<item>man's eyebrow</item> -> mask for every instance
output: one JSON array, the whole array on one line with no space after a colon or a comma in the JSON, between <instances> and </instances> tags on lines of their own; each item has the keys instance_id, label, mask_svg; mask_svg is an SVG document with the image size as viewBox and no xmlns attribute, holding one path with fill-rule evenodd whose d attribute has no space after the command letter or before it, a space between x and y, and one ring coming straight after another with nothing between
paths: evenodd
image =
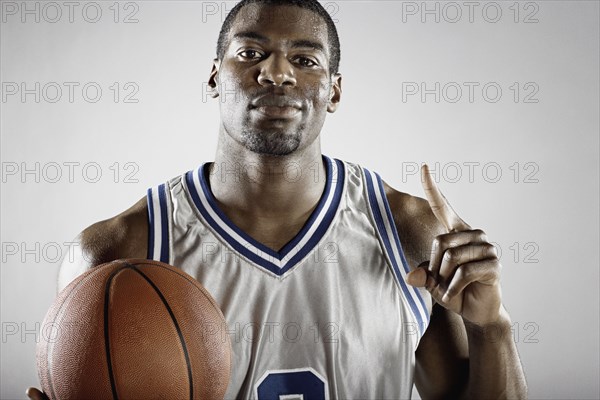
<instances>
[{"instance_id":1,"label":"man's eyebrow","mask_svg":"<svg viewBox=\"0 0 600 400\"><path fill-rule=\"evenodd\" d=\"M309 40L295 40L297 41L292 41L291 46L293 48L312 48L319 51L324 52L325 52L324 46L321 43Z\"/></svg>"},{"instance_id":2,"label":"man's eyebrow","mask_svg":"<svg viewBox=\"0 0 600 400\"><path fill-rule=\"evenodd\" d=\"M260 42L268 42L268 38L267 37L256 32L248 31L244 31L246 32L241 32L234 34L233 39L251 39L256 40Z\"/></svg>"},{"instance_id":3,"label":"man's eyebrow","mask_svg":"<svg viewBox=\"0 0 600 400\"><path fill-rule=\"evenodd\" d=\"M270 41L268 37L256 32L252 31L242 31L244 32L239 32L233 35L233 39L243 40L244 39L248 39L255 40L259 42L266 43ZM321 43L314 41L306 39L299 40L295 40L291 42L291 48L312 48L321 52L325 52L325 48Z\"/></svg>"}]
</instances>

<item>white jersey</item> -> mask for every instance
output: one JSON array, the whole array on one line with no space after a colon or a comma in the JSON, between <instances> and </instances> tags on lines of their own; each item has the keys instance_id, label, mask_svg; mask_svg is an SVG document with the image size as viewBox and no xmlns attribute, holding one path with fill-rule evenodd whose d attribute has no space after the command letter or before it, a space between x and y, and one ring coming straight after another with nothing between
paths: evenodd
<instances>
[{"instance_id":1,"label":"white jersey","mask_svg":"<svg viewBox=\"0 0 600 400\"><path fill-rule=\"evenodd\" d=\"M432 302L427 291L406 285L404 278L409 270L392 217L381 179L378 175L356 165L324 157L327 179L325 189L317 206L301 231L278 252L258 242L235 226L219 208L210 188L207 163L148 191L149 223L149 258L165 262L180 268L195 278L214 296L225 316L232 345L232 371L226 399L403 399L411 397L416 348L429 320Z\"/></svg>"}]
</instances>

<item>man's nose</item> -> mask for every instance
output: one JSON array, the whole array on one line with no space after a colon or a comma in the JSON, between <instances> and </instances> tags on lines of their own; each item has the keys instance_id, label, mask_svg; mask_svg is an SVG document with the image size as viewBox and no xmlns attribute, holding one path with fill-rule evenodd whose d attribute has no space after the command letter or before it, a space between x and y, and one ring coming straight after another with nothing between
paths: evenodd
<instances>
[{"instance_id":1,"label":"man's nose","mask_svg":"<svg viewBox=\"0 0 600 400\"><path fill-rule=\"evenodd\" d=\"M295 78L293 65L283 56L279 56L275 54L271 54L268 58L264 60L258 78L258 83L265 86L273 85L277 86L281 86L285 85L294 86L296 85L296 78Z\"/></svg>"}]
</instances>

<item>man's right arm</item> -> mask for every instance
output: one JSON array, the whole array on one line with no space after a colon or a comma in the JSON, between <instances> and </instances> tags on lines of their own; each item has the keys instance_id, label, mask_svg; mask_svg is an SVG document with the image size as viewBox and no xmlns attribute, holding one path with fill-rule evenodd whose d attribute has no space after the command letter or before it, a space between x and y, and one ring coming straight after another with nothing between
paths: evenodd
<instances>
[{"instance_id":1,"label":"man's right arm","mask_svg":"<svg viewBox=\"0 0 600 400\"><path fill-rule=\"evenodd\" d=\"M75 240L74 251L69 253L64 259L59 270L58 287L59 292L78 276L92 268L98 265L118 259L131 258L147 258L148 226L148 216L146 198L144 197L126 211L112 218L93 224L80 233Z\"/></svg>"},{"instance_id":2,"label":"man's right arm","mask_svg":"<svg viewBox=\"0 0 600 400\"><path fill-rule=\"evenodd\" d=\"M147 258L148 216L146 198L144 197L126 211L112 218L93 224L80 233L73 244L74 251L67 254L60 267L58 281L58 292L62 290L72 281L83 273L98 265L118 259L131 258ZM37 388L29 387L26 393L30 400L48 400L47 396Z\"/></svg>"}]
</instances>

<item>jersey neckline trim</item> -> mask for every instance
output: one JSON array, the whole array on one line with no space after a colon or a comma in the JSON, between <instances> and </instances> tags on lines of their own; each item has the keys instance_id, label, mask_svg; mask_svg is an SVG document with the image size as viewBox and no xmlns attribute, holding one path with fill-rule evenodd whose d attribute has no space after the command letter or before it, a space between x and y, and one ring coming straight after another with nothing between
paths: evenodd
<instances>
[{"instance_id":1,"label":"jersey neckline trim","mask_svg":"<svg viewBox=\"0 0 600 400\"><path fill-rule=\"evenodd\" d=\"M195 206L208 225L214 229L232 248L251 261L277 275L281 276L305 257L320 241L330 226L339 206L343 190L345 178L345 172L343 163L337 159L333 160L323 154L323 160L326 172L326 181L325 188L318 203L305 224L295 237L291 240L279 251L273 250L246 234L227 217L219 207L209 185L208 176L209 163L205 163L196 170L190 171L185 174L185 183Z\"/></svg>"}]
</instances>

